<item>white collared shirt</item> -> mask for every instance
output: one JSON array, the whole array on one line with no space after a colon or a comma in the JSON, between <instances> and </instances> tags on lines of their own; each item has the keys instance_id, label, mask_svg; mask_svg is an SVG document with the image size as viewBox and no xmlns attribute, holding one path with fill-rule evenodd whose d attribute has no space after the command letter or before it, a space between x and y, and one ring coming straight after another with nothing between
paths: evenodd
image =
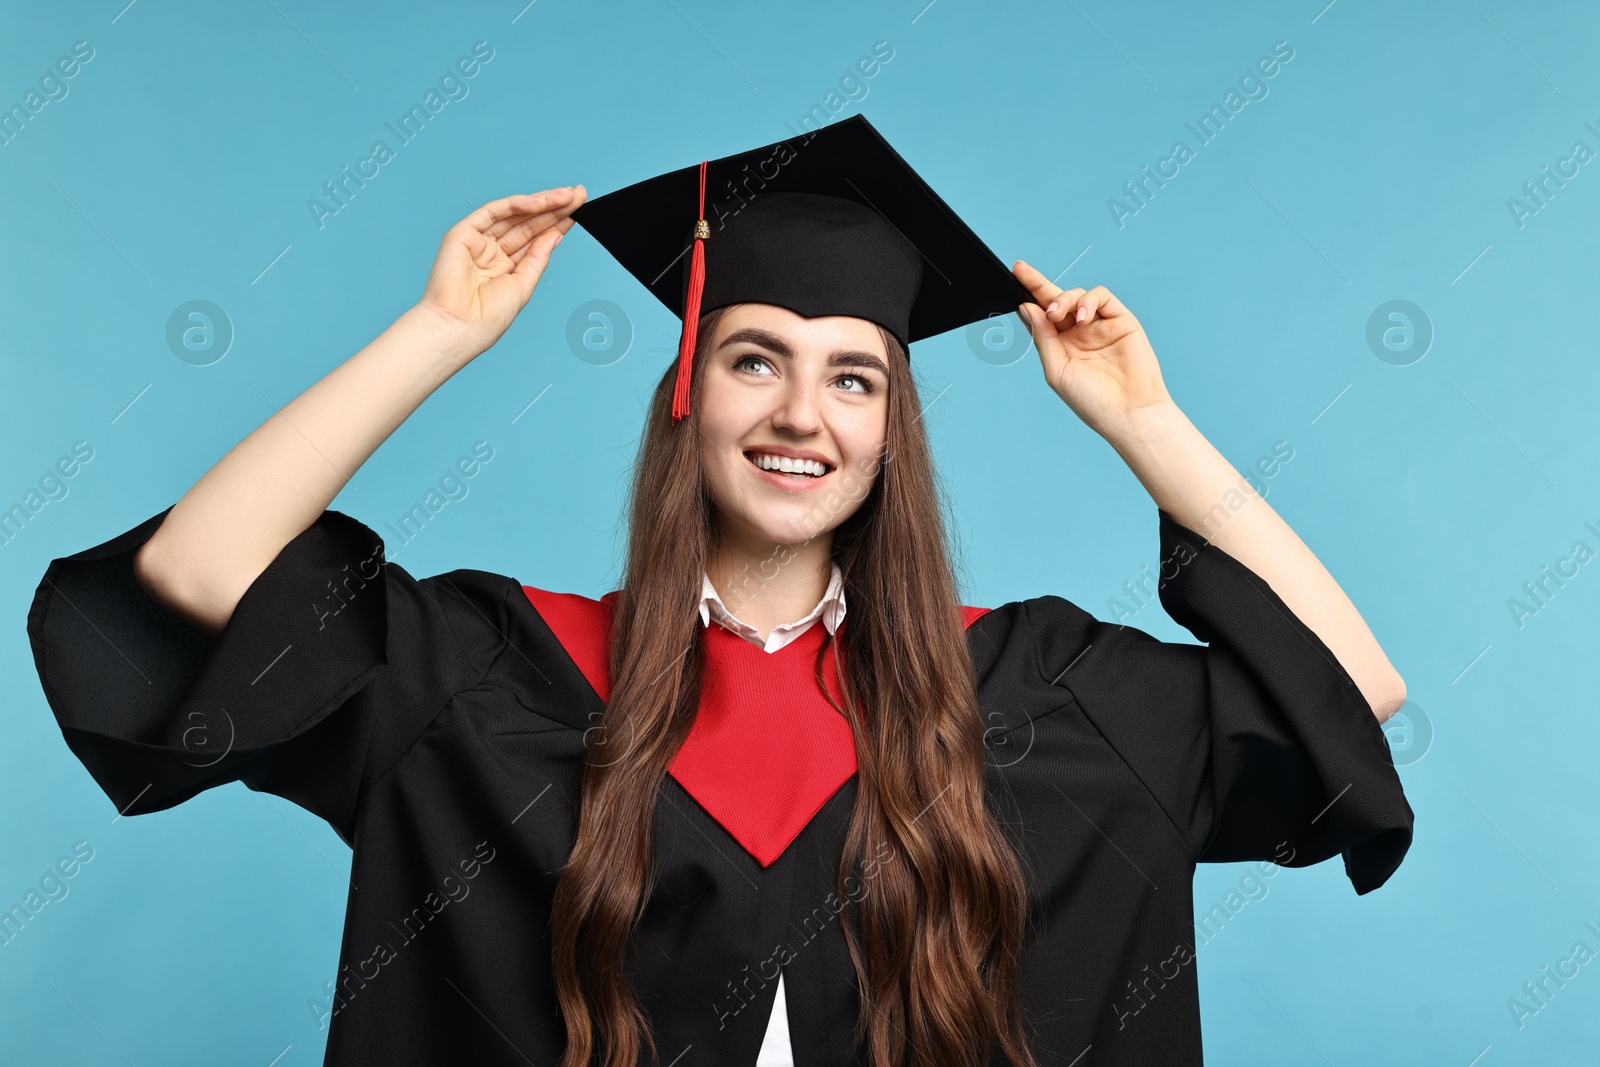
<instances>
[{"instance_id":1,"label":"white collared shirt","mask_svg":"<svg viewBox=\"0 0 1600 1067\"><path fill-rule=\"evenodd\" d=\"M764 643L755 627L740 620L728 610L707 574L703 578L702 595L699 610L703 624L709 626L712 619L769 653L776 652L806 632L820 617L830 634L835 633L846 612L841 568L832 562L830 582L822 598L809 614L796 621L775 626ZM783 978L780 970L773 1008L756 1062L756 1067L792 1067L794 1061L792 1044L789 1034Z\"/></svg>"},{"instance_id":2,"label":"white collared shirt","mask_svg":"<svg viewBox=\"0 0 1600 1067\"><path fill-rule=\"evenodd\" d=\"M845 614L845 602L841 570L837 563L832 562L830 581L822 598L810 613L798 620L775 626L764 643L756 628L738 619L725 605L708 574L703 575L702 595L699 608L703 624L709 626L712 618L769 653L777 651L803 634L818 617L822 618L829 633L835 633Z\"/></svg>"}]
</instances>

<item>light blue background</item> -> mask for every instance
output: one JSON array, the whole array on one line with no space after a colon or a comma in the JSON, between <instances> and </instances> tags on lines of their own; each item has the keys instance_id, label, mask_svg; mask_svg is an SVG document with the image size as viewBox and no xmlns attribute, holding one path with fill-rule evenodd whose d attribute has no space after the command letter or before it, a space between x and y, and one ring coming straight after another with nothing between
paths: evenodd
<instances>
[{"instance_id":1,"label":"light blue background","mask_svg":"<svg viewBox=\"0 0 1600 1067\"><path fill-rule=\"evenodd\" d=\"M595 196L647 176L784 138L880 40L894 53L840 114L863 112L1006 262L1024 257L1068 285L1106 284L1142 319L1179 406L1241 470L1286 441L1295 455L1267 484L1268 498L1347 590L1409 684L1412 720L1432 724L1432 749L1396 752L1418 830L1410 856L1385 888L1358 899L1337 862L1280 873L1199 952L1205 1045L1210 1063L1577 1063L1600 1044L1600 963L1587 966L1519 1030L1506 1002L1600 924L1596 674L1600 564L1590 563L1519 629L1506 601L1600 525L1593 308L1600 165L1588 164L1519 228L1506 203L1581 140L1600 151L1599 13L1592 5L1473 0L1396 5L934 2L748 5L701 0L373 5L101 1L7 6L0 41L0 106L16 104L58 58L86 39L95 56L0 153L0 504L10 507L79 439L95 456L0 554L3 664L13 683L0 758L0 904L9 907L81 839L96 855L0 955L0 1061L108 1064L320 1064L325 1036L307 1005L336 968L350 854L326 825L289 803L230 784L157 816L120 819L61 739L37 681L23 623L47 560L97 543L170 505L238 439L368 341L417 297L441 233L481 200L582 181ZM382 531L480 439L495 458L397 560L417 576L469 565L596 596L618 582L620 507L646 396L674 350L677 320L578 229L503 342L447 383L363 467L333 505ZM1107 618L1109 598L1156 559L1156 509L1127 469L1045 386L1034 355L996 367L955 332L915 346L930 431L958 513L968 604L1058 593ZM494 59L321 230L305 204L479 40ZM222 306L237 332L226 358L202 368L177 359L164 338L172 310L197 298ZM1395 298L1420 304L1436 333L1426 357L1403 367L1378 359L1365 339L1373 309ZM591 299L621 306L636 333L630 352L606 367L578 358L565 341L569 316ZM1280 40L1295 54L1209 145L1185 130ZM1196 157L1120 229L1106 204L1181 137ZM1207 911L1250 867L1203 867L1195 905ZM1126 621L1168 640L1193 640L1154 606Z\"/></svg>"}]
</instances>

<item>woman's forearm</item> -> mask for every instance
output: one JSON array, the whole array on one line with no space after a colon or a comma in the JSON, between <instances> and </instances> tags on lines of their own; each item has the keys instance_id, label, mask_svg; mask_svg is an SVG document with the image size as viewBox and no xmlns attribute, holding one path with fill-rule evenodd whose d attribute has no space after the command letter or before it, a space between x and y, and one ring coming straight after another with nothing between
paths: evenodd
<instances>
[{"instance_id":1,"label":"woman's forearm","mask_svg":"<svg viewBox=\"0 0 1600 1067\"><path fill-rule=\"evenodd\" d=\"M493 345L525 306L587 192L582 185L500 198L480 207L445 231L420 301L369 344L267 420L217 462L172 508L159 528L134 556L135 575L146 592L170 611L213 636L221 632L245 592L289 542L312 525L364 461L432 393L464 365Z\"/></svg>"},{"instance_id":2,"label":"woman's forearm","mask_svg":"<svg viewBox=\"0 0 1600 1067\"><path fill-rule=\"evenodd\" d=\"M1229 554L1266 581L1283 602L1323 641L1350 675L1381 723L1405 700L1405 685L1354 605L1317 558L1275 511L1263 500L1174 404L1163 403L1136 410L1109 440L1161 509ZM1229 505L1236 494L1245 502L1236 512Z\"/></svg>"},{"instance_id":3,"label":"woman's forearm","mask_svg":"<svg viewBox=\"0 0 1600 1067\"><path fill-rule=\"evenodd\" d=\"M313 524L354 473L387 437L430 395L477 354L466 346L460 329L421 304L405 312L379 336L270 417L222 457L177 503L135 557L135 571L145 591L171 611L213 636L222 630L242 595L288 542Z\"/></svg>"}]
</instances>

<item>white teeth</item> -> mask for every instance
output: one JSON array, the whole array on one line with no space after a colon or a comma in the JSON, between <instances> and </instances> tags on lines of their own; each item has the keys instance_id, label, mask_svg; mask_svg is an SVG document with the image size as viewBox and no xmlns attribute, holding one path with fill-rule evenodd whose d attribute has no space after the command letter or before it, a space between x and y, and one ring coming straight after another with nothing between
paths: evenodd
<instances>
[{"instance_id":1,"label":"white teeth","mask_svg":"<svg viewBox=\"0 0 1600 1067\"><path fill-rule=\"evenodd\" d=\"M827 469L823 463L811 460L803 460L753 452L750 457L755 464L763 469L788 473L797 473L817 477L823 476Z\"/></svg>"}]
</instances>

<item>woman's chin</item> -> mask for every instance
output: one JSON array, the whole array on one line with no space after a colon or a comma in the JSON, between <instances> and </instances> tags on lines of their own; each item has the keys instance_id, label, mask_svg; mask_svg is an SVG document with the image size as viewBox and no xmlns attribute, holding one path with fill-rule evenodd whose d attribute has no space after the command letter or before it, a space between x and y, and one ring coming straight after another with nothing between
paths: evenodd
<instances>
[{"instance_id":1,"label":"woman's chin","mask_svg":"<svg viewBox=\"0 0 1600 1067\"><path fill-rule=\"evenodd\" d=\"M780 544L799 544L816 538L827 532L829 527L812 503L808 501L787 506L779 505L744 511L739 517L739 522L752 536L763 543Z\"/></svg>"}]
</instances>

